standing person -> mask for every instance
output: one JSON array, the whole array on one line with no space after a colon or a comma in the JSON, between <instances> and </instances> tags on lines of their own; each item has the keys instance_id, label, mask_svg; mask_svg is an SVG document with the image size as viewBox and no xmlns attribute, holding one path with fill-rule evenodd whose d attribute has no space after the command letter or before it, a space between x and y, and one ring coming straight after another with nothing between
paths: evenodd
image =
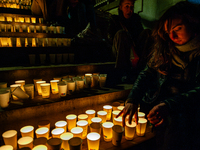
<instances>
[{"instance_id":1,"label":"standing person","mask_svg":"<svg viewBox=\"0 0 200 150\"><path fill-rule=\"evenodd\" d=\"M116 63L115 67L117 72L114 74L118 74L119 80L121 80L121 77L126 76L131 76L130 73L131 68L133 68L132 64L131 63L131 58L133 59L135 56L135 60L138 59L139 52L137 51L136 51L135 47L136 41L139 36L139 34L143 31L143 27L141 23L141 19L140 16L134 13L134 6L135 0L120 0L118 11L119 15L114 15L110 18L112 18L109 29L108 30L108 38L112 46L112 53L113 58L116 62Z\"/></svg>"},{"instance_id":2,"label":"standing person","mask_svg":"<svg viewBox=\"0 0 200 150\"><path fill-rule=\"evenodd\" d=\"M200 123L199 119L200 113L200 48L200 10L197 6L186 1L182 1L171 7L163 14L153 32L153 36L155 41L151 57L146 67L139 75L135 82L126 102L125 107L117 117L122 114L123 116L123 125L125 125L125 118L129 113L129 122L131 122L133 114L135 114L136 124L138 119L137 112L138 103L140 105L141 111L145 112L150 123L155 126L158 148L158 149L171 150L184 150L199 149L199 127Z\"/></svg>"}]
</instances>

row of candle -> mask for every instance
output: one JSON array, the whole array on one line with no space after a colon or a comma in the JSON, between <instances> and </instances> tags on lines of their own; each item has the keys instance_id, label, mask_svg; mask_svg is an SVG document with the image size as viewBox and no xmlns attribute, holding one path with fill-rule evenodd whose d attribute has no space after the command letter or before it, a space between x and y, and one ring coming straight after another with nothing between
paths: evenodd
<instances>
[{"instance_id":1,"label":"row of candle","mask_svg":"<svg viewBox=\"0 0 200 150\"><path fill-rule=\"evenodd\" d=\"M4 141L5 145L12 145L14 148L16 150L18 142L19 148L26 147L33 149L37 147L36 140L45 137L48 141L42 144L50 146L49 140L53 139L56 140L56 138L61 139L62 143L56 144L59 145L59 149L62 148L65 150L72 150L70 143L70 139L77 137L83 140L87 138L88 150L92 149L99 150L101 131L103 127L103 139L107 142L112 141L112 144L116 146L120 145L122 139L118 140L123 136L119 133L125 131L122 125L122 119L120 123L115 121L113 123L111 120L111 115L112 113L112 120L115 120L117 114L119 114L120 110L116 110L119 106L114 101L115 105L104 105L102 110L98 111L97 114L98 117L96 117L96 110L89 110L85 111L85 114L76 115L74 114L70 114L66 116L66 121L62 120L55 123L55 128L51 132L52 137L49 136L50 126L50 121L44 120L38 122L38 127L35 132L37 139L34 140L34 127L30 125L29 126L25 126L20 129L21 135L22 136L17 142L17 131L13 130L8 130L2 134ZM147 120L145 118L145 114L141 112L137 112L140 114L139 117L138 126L133 120L131 124L128 123L128 117L126 118L125 135L126 140L133 140L135 133L139 136L143 136L146 131ZM113 128L118 128L118 129L115 133L111 130L116 130ZM79 149L81 149L81 143L80 141ZM88 126L90 130L90 134L88 131ZM122 130L119 132L119 128Z\"/></svg>"},{"instance_id":2,"label":"row of candle","mask_svg":"<svg viewBox=\"0 0 200 150\"><path fill-rule=\"evenodd\" d=\"M0 40L0 47L63 47L67 46L67 47L71 45L71 39L67 38L23 38L15 37L7 38L1 37Z\"/></svg>"},{"instance_id":3,"label":"row of candle","mask_svg":"<svg viewBox=\"0 0 200 150\"><path fill-rule=\"evenodd\" d=\"M42 24L43 22L43 18L29 17L19 17L5 16L1 15L3 16L0 16L0 21L15 22L20 23L18 22L23 23L25 22L26 23L38 23Z\"/></svg>"}]
</instances>

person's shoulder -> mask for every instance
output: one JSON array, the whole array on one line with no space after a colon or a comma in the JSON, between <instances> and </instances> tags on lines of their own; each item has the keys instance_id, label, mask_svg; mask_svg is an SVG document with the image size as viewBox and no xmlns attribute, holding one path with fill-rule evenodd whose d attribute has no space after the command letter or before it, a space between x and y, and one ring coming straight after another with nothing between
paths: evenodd
<instances>
[{"instance_id":1,"label":"person's shoulder","mask_svg":"<svg viewBox=\"0 0 200 150\"><path fill-rule=\"evenodd\" d=\"M133 13L132 18L132 19L140 21L141 19L140 15L135 13Z\"/></svg>"}]
</instances>

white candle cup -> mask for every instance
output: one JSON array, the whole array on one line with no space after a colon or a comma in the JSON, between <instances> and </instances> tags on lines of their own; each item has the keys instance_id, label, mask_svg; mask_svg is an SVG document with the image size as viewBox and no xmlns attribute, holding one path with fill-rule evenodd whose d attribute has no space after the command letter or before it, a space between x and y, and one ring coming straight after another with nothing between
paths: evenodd
<instances>
[{"instance_id":1,"label":"white candle cup","mask_svg":"<svg viewBox=\"0 0 200 150\"><path fill-rule=\"evenodd\" d=\"M92 75L92 86L93 88L97 88L99 84L99 75Z\"/></svg>"},{"instance_id":2,"label":"white candle cup","mask_svg":"<svg viewBox=\"0 0 200 150\"><path fill-rule=\"evenodd\" d=\"M106 120L110 120L111 119L112 107L111 105L104 105L103 108L103 110L107 112L107 116Z\"/></svg>"},{"instance_id":3,"label":"white candle cup","mask_svg":"<svg viewBox=\"0 0 200 150\"><path fill-rule=\"evenodd\" d=\"M78 137L82 138L83 128L79 127L73 127L71 130L72 135L73 133L73 137Z\"/></svg>"},{"instance_id":4,"label":"white candle cup","mask_svg":"<svg viewBox=\"0 0 200 150\"><path fill-rule=\"evenodd\" d=\"M10 87L6 88L2 88L1 87L0 92L9 92L9 100L11 97L11 91Z\"/></svg>"},{"instance_id":5,"label":"white candle cup","mask_svg":"<svg viewBox=\"0 0 200 150\"><path fill-rule=\"evenodd\" d=\"M138 112L138 118L145 118L145 113L141 112Z\"/></svg>"},{"instance_id":6,"label":"white candle cup","mask_svg":"<svg viewBox=\"0 0 200 150\"><path fill-rule=\"evenodd\" d=\"M50 83L43 83L41 84L40 85L42 94L42 98L49 98L50 96Z\"/></svg>"},{"instance_id":7,"label":"white candle cup","mask_svg":"<svg viewBox=\"0 0 200 150\"><path fill-rule=\"evenodd\" d=\"M11 92L12 93L17 87L21 87L21 84L12 84L11 86L10 84ZM14 100L18 100L18 98L12 94L13 101Z\"/></svg>"},{"instance_id":8,"label":"white candle cup","mask_svg":"<svg viewBox=\"0 0 200 150\"><path fill-rule=\"evenodd\" d=\"M42 26L35 26L36 30L36 33L41 33L42 32L41 27Z\"/></svg>"},{"instance_id":9,"label":"white candle cup","mask_svg":"<svg viewBox=\"0 0 200 150\"><path fill-rule=\"evenodd\" d=\"M24 91L25 80L18 80L14 82L16 83L14 84L21 84L21 88L24 92L25 90Z\"/></svg>"},{"instance_id":10,"label":"white candle cup","mask_svg":"<svg viewBox=\"0 0 200 150\"><path fill-rule=\"evenodd\" d=\"M16 47L23 47L21 46L21 42L20 38L16 38Z\"/></svg>"},{"instance_id":11,"label":"white candle cup","mask_svg":"<svg viewBox=\"0 0 200 150\"><path fill-rule=\"evenodd\" d=\"M79 120L77 123L77 127L81 127L83 129L82 138L83 139L85 139L87 135L88 131L88 122L85 120Z\"/></svg>"},{"instance_id":12,"label":"white candle cup","mask_svg":"<svg viewBox=\"0 0 200 150\"><path fill-rule=\"evenodd\" d=\"M47 26L42 26L42 33L47 33L48 31L47 30Z\"/></svg>"},{"instance_id":13,"label":"white candle cup","mask_svg":"<svg viewBox=\"0 0 200 150\"><path fill-rule=\"evenodd\" d=\"M0 150L13 150L13 146L9 145L2 145L1 147L0 145Z\"/></svg>"},{"instance_id":14,"label":"white candle cup","mask_svg":"<svg viewBox=\"0 0 200 150\"><path fill-rule=\"evenodd\" d=\"M20 129L21 135L23 137L29 136L33 138L34 140L34 127L32 126L25 126Z\"/></svg>"},{"instance_id":15,"label":"white candle cup","mask_svg":"<svg viewBox=\"0 0 200 150\"><path fill-rule=\"evenodd\" d=\"M120 115L118 118L114 118L114 119L113 121L114 125L118 125L122 126L122 117Z\"/></svg>"},{"instance_id":16,"label":"white candle cup","mask_svg":"<svg viewBox=\"0 0 200 150\"><path fill-rule=\"evenodd\" d=\"M114 125L112 128L112 135L113 135L112 139L112 143L114 146L118 146L121 145L121 141L123 132L124 132L124 128L122 126L118 125Z\"/></svg>"},{"instance_id":17,"label":"white candle cup","mask_svg":"<svg viewBox=\"0 0 200 150\"><path fill-rule=\"evenodd\" d=\"M94 110L86 110L86 112L85 112L88 116L88 123L91 124L91 120L94 116L95 118L95 115L96 111Z\"/></svg>"},{"instance_id":18,"label":"white candle cup","mask_svg":"<svg viewBox=\"0 0 200 150\"><path fill-rule=\"evenodd\" d=\"M32 33L35 33L35 26L34 25L30 25L29 27L30 31L28 32Z\"/></svg>"},{"instance_id":19,"label":"white candle cup","mask_svg":"<svg viewBox=\"0 0 200 150\"><path fill-rule=\"evenodd\" d=\"M104 87L106 83L107 75L108 74L100 74L99 79L99 85L100 87Z\"/></svg>"},{"instance_id":20,"label":"white candle cup","mask_svg":"<svg viewBox=\"0 0 200 150\"><path fill-rule=\"evenodd\" d=\"M76 122L77 116L74 114L69 114L71 115L67 115L66 118L67 123L68 127L68 131L71 131L72 128L76 127Z\"/></svg>"},{"instance_id":21,"label":"white candle cup","mask_svg":"<svg viewBox=\"0 0 200 150\"><path fill-rule=\"evenodd\" d=\"M6 17L7 22L12 22L13 18L11 17Z\"/></svg>"},{"instance_id":22,"label":"white candle cup","mask_svg":"<svg viewBox=\"0 0 200 150\"><path fill-rule=\"evenodd\" d=\"M5 17L4 16L0 16L0 21L5 21Z\"/></svg>"},{"instance_id":23,"label":"white candle cup","mask_svg":"<svg viewBox=\"0 0 200 150\"><path fill-rule=\"evenodd\" d=\"M58 84L59 80L52 80L50 81L52 94L57 94L58 92Z\"/></svg>"},{"instance_id":24,"label":"white candle cup","mask_svg":"<svg viewBox=\"0 0 200 150\"><path fill-rule=\"evenodd\" d=\"M46 83L46 81L36 81L36 86L37 84L36 88L37 86L38 95L42 95L41 86L40 85L44 83Z\"/></svg>"},{"instance_id":25,"label":"white candle cup","mask_svg":"<svg viewBox=\"0 0 200 150\"><path fill-rule=\"evenodd\" d=\"M42 137L44 137L48 139L49 137L49 128L45 127L41 127L39 128L35 131L36 135L37 138Z\"/></svg>"},{"instance_id":26,"label":"white candle cup","mask_svg":"<svg viewBox=\"0 0 200 150\"><path fill-rule=\"evenodd\" d=\"M125 106L119 106L116 108L120 111L122 111L123 110Z\"/></svg>"},{"instance_id":27,"label":"white candle cup","mask_svg":"<svg viewBox=\"0 0 200 150\"><path fill-rule=\"evenodd\" d=\"M118 110L117 107L120 106L120 102L114 102L110 105L113 107L113 111Z\"/></svg>"},{"instance_id":28,"label":"white candle cup","mask_svg":"<svg viewBox=\"0 0 200 150\"><path fill-rule=\"evenodd\" d=\"M46 147L47 143L47 138L43 137L41 137L34 139L33 144L34 148L35 147L38 145L45 145Z\"/></svg>"},{"instance_id":29,"label":"white candle cup","mask_svg":"<svg viewBox=\"0 0 200 150\"><path fill-rule=\"evenodd\" d=\"M129 121L129 115L127 115L125 119L125 122ZM132 121L135 121L135 118L133 114Z\"/></svg>"},{"instance_id":30,"label":"white candle cup","mask_svg":"<svg viewBox=\"0 0 200 150\"><path fill-rule=\"evenodd\" d=\"M32 23L36 23L36 18L35 17L31 17L31 21Z\"/></svg>"},{"instance_id":31,"label":"white candle cup","mask_svg":"<svg viewBox=\"0 0 200 150\"><path fill-rule=\"evenodd\" d=\"M21 137L18 141L18 145L20 149L24 147L29 147L31 150L33 147L33 138L29 136L25 136L27 137Z\"/></svg>"},{"instance_id":32,"label":"white candle cup","mask_svg":"<svg viewBox=\"0 0 200 150\"><path fill-rule=\"evenodd\" d=\"M100 134L101 136L101 127L102 127L101 123L91 123L90 126L90 132L96 132Z\"/></svg>"},{"instance_id":33,"label":"white candle cup","mask_svg":"<svg viewBox=\"0 0 200 150\"><path fill-rule=\"evenodd\" d=\"M22 31L23 32L28 32L27 27L27 25L21 25Z\"/></svg>"},{"instance_id":34,"label":"white candle cup","mask_svg":"<svg viewBox=\"0 0 200 150\"><path fill-rule=\"evenodd\" d=\"M24 18L23 17L19 17L19 22L23 23L24 22Z\"/></svg>"},{"instance_id":35,"label":"white candle cup","mask_svg":"<svg viewBox=\"0 0 200 150\"><path fill-rule=\"evenodd\" d=\"M74 82L76 82L76 91L80 92L81 91L84 89L84 81L85 83L84 79L78 79Z\"/></svg>"},{"instance_id":36,"label":"white candle cup","mask_svg":"<svg viewBox=\"0 0 200 150\"><path fill-rule=\"evenodd\" d=\"M100 142L100 134L93 132L95 133L89 133L87 136L87 138L88 150L99 150Z\"/></svg>"},{"instance_id":37,"label":"white candle cup","mask_svg":"<svg viewBox=\"0 0 200 150\"><path fill-rule=\"evenodd\" d=\"M83 120L88 121L88 115L86 114L81 114L79 115L78 116L78 121Z\"/></svg>"},{"instance_id":38,"label":"white candle cup","mask_svg":"<svg viewBox=\"0 0 200 150\"><path fill-rule=\"evenodd\" d=\"M30 18L29 17L25 17L25 21L26 23L30 23Z\"/></svg>"},{"instance_id":39,"label":"white candle cup","mask_svg":"<svg viewBox=\"0 0 200 150\"><path fill-rule=\"evenodd\" d=\"M132 121L130 125L128 121L126 121L125 130L125 138L128 140L132 140L134 137L136 130L136 123Z\"/></svg>"},{"instance_id":40,"label":"white candle cup","mask_svg":"<svg viewBox=\"0 0 200 150\"><path fill-rule=\"evenodd\" d=\"M62 54L56 54L57 58L57 63L60 64L62 63Z\"/></svg>"},{"instance_id":41,"label":"white candle cup","mask_svg":"<svg viewBox=\"0 0 200 150\"><path fill-rule=\"evenodd\" d=\"M7 24L6 27L6 31L9 32L13 32L13 26L11 24Z\"/></svg>"},{"instance_id":42,"label":"white candle cup","mask_svg":"<svg viewBox=\"0 0 200 150\"><path fill-rule=\"evenodd\" d=\"M68 81L67 84L67 91L69 95L72 95L75 91L75 82L73 81Z\"/></svg>"},{"instance_id":43,"label":"white candle cup","mask_svg":"<svg viewBox=\"0 0 200 150\"><path fill-rule=\"evenodd\" d=\"M0 91L0 106L1 108L5 108L9 106L10 95L9 91Z\"/></svg>"},{"instance_id":44,"label":"white candle cup","mask_svg":"<svg viewBox=\"0 0 200 150\"><path fill-rule=\"evenodd\" d=\"M112 113L112 120L114 123L114 118L116 118L116 116L121 112L118 110L114 110Z\"/></svg>"},{"instance_id":45,"label":"white candle cup","mask_svg":"<svg viewBox=\"0 0 200 150\"><path fill-rule=\"evenodd\" d=\"M102 123L102 119L99 117L93 117L91 120L92 123Z\"/></svg>"},{"instance_id":46,"label":"white candle cup","mask_svg":"<svg viewBox=\"0 0 200 150\"><path fill-rule=\"evenodd\" d=\"M0 24L1 33L2 32L6 32L6 25L4 24Z\"/></svg>"},{"instance_id":47,"label":"white candle cup","mask_svg":"<svg viewBox=\"0 0 200 150\"><path fill-rule=\"evenodd\" d=\"M43 145L39 145L35 146L32 150L48 150L47 146Z\"/></svg>"},{"instance_id":48,"label":"white candle cup","mask_svg":"<svg viewBox=\"0 0 200 150\"><path fill-rule=\"evenodd\" d=\"M74 137L69 140L69 144L70 150L82 150L82 144L83 140L81 138L77 137Z\"/></svg>"},{"instance_id":49,"label":"white candle cup","mask_svg":"<svg viewBox=\"0 0 200 150\"><path fill-rule=\"evenodd\" d=\"M50 132L50 121L48 120L40 120L38 123L38 128L45 127L47 127L49 130Z\"/></svg>"},{"instance_id":50,"label":"white candle cup","mask_svg":"<svg viewBox=\"0 0 200 150\"><path fill-rule=\"evenodd\" d=\"M19 99L28 99L29 97L29 95L24 92L21 88L22 87L17 87L13 90L12 94L15 96Z\"/></svg>"},{"instance_id":51,"label":"white candle cup","mask_svg":"<svg viewBox=\"0 0 200 150\"><path fill-rule=\"evenodd\" d=\"M60 138L61 134L63 134L65 130L63 129L65 128L56 128L52 130L51 133L53 138Z\"/></svg>"},{"instance_id":52,"label":"white candle cup","mask_svg":"<svg viewBox=\"0 0 200 150\"><path fill-rule=\"evenodd\" d=\"M46 54L39 54L40 58L40 62L41 64L45 64L46 62ZM33 39L34 39L34 38L33 37Z\"/></svg>"},{"instance_id":53,"label":"white candle cup","mask_svg":"<svg viewBox=\"0 0 200 150\"><path fill-rule=\"evenodd\" d=\"M48 140L47 139L47 144L48 150L60 150L61 148L62 140L59 138L52 138Z\"/></svg>"},{"instance_id":54,"label":"white candle cup","mask_svg":"<svg viewBox=\"0 0 200 150\"><path fill-rule=\"evenodd\" d=\"M107 112L105 111L98 111L97 113L98 117L102 119L102 123L106 122Z\"/></svg>"},{"instance_id":55,"label":"white candle cup","mask_svg":"<svg viewBox=\"0 0 200 150\"><path fill-rule=\"evenodd\" d=\"M38 81L42 81L42 79L33 79L35 90L38 91L36 82Z\"/></svg>"},{"instance_id":56,"label":"white candle cup","mask_svg":"<svg viewBox=\"0 0 200 150\"><path fill-rule=\"evenodd\" d=\"M65 132L67 133L63 133L60 137L62 141L62 143L61 148L65 150L70 150L69 145L69 143L68 143L71 138L73 138L73 134L69 132Z\"/></svg>"},{"instance_id":57,"label":"white candle cup","mask_svg":"<svg viewBox=\"0 0 200 150\"><path fill-rule=\"evenodd\" d=\"M67 122L63 120L59 121L58 120L55 124L55 127L58 128L63 128L64 130L64 134L67 130Z\"/></svg>"},{"instance_id":58,"label":"white candle cup","mask_svg":"<svg viewBox=\"0 0 200 150\"><path fill-rule=\"evenodd\" d=\"M17 150L17 131L15 130L9 130L5 132L2 134L2 135L5 145L11 145L12 146L14 150Z\"/></svg>"},{"instance_id":59,"label":"white candle cup","mask_svg":"<svg viewBox=\"0 0 200 150\"><path fill-rule=\"evenodd\" d=\"M112 140L112 127L115 125L111 122L106 122L102 124L103 128L103 133L104 141L108 142Z\"/></svg>"},{"instance_id":60,"label":"white candle cup","mask_svg":"<svg viewBox=\"0 0 200 150\"><path fill-rule=\"evenodd\" d=\"M59 96L61 97L65 97L67 94L67 84L62 85L64 84L58 84Z\"/></svg>"},{"instance_id":61,"label":"white candle cup","mask_svg":"<svg viewBox=\"0 0 200 150\"><path fill-rule=\"evenodd\" d=\"M138 123L136 126L136 134L139 136L144 136L146 131L147 121L147 119L143 118L139 118Z\"/></svg>"},{"instance_id":62,"label":"white candle cup","mask_svg":"<svg viewBox=\"0 0 200 150\"><path fill-rule=\"evenodd\" d=\"M34 99L34 84L25 84L24 87L25 91L29 96L31 99Z\"/></svg>"}]
</instances>

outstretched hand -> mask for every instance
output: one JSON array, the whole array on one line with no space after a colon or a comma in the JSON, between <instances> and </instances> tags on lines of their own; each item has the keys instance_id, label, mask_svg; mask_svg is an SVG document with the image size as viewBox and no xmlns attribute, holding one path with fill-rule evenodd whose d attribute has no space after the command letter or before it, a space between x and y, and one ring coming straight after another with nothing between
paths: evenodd
<instances>
[{"instance_id":1,"label":"outstretched hand","mask_svg":"<svg viewBox=\"0 0 200 150\"><path fill-rule=\"evenodd\" d=\"M129 115L129 123L130 125L132 120L134 113L135 115L135 120L137 125L138 121L138 112L137 114L138 110L138 106L134 104L130 103L127 103L124 108L116 117L117 119L121 114L122 116L122 124L124 128L125 124L125 120L127 115Z\"/></svg>"},{"instance_id":2,"label":"outstretched hand","mask_svg":"<svg viewBox=\"0 0 200 150\"><path fill-rule=\"evenodd\" d=\"M155 126L156 127L160 125L164 122L166 118L169 113L169 112L168 108L165 103L161 103L157 105L152 108L147 116L147 117L151 124L154 124Z\"/></svg>"}]
</instances>

